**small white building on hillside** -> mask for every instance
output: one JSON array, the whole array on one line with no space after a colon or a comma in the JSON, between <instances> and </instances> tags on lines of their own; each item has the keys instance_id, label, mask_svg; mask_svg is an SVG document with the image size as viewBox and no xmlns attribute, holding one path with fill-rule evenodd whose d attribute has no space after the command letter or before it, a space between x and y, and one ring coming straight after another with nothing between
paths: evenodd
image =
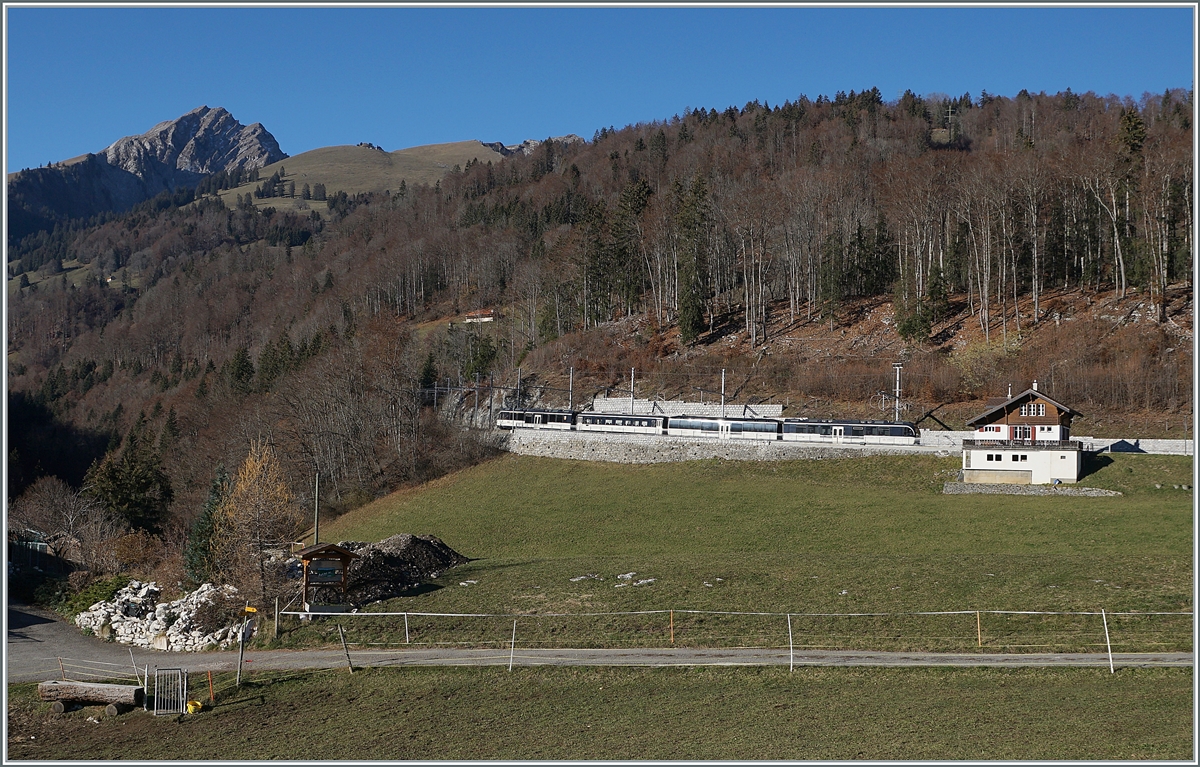
<instances>
[{"instance_id":1,"label":"small white building on hillside","mask_svg":"<svg viewBox=\"0 0 1200 767\"><path fill-rule=\"evenodd\" d=\"M1070 440L1071 421L1078 413L1064 404L1039 391L1035 380L1032 387L1013 397L988 400L986 411L966 423L974 431L973 438L963 440L962 481L973 483L1037 484L1077 483L1082 468L1082 447L1079 442Z\"/></svg>"}]
</instances>

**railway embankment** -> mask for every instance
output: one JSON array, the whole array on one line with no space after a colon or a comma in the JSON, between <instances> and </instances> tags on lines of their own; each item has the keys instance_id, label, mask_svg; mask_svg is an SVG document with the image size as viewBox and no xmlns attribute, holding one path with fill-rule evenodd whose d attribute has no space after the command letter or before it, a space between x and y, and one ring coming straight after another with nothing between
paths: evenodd
<instances>
[{"instance_id":1,"label":"railway embankment","mask_svg":"<svg viewBox=\"0 0 1200 767\"><path fill-rule=\"evenodd\" d=\"M521 455L634 464L675 462L712 459L759 461L844 458L873 455L900 455L917 453L952 454L947 448L938 446L872 445L817 445L794 442L742 441L611 433L594 433L528 429L508 433L501 438L500 448Z\"/></svg>"},{"instance_id":2,"label":"railway embankment","mask_svg":"<svg viewBox=\"0 0 1200 767\"><path fill-rule=\"evenodd\" d=\"M922 432L920 445L864 445L849 443L835 445L792 442L744 441L612 433L595 433L538 429L523 429L501 434L498 439L500 449L522 455L634 464L675 462L712 459L763 461L843 458L877 455L934 454L946 456L958 454L964 438L970 438L974 432ZM1088 437L1076 437L1086 451L1099 453L1112 452L1170 455L1191 455L1195 447L1192 440L1099 439Z\"/></svg>"}]
</instances>

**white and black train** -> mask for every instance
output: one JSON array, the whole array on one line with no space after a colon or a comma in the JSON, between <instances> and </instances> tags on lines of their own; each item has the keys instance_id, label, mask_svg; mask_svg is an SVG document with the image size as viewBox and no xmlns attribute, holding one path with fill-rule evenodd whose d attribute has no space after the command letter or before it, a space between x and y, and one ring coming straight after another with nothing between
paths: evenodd
<instances>
[{"instance_id":1,"label":"white and black train","mask_svg":"<svg viewBox=\"0 0 1200 767\"><path fill-rule=\"evenodd\" d=\"M708 416L619 414L540 409L509 410L499 412L496 424L499 429L545 429L584 432L612 432L664 436L677 436L768 441L789 441L840 444L880 444L917 445L919 434L913 423L869 420L788 418L741 418Z\"/></svg>"}]
</instances>

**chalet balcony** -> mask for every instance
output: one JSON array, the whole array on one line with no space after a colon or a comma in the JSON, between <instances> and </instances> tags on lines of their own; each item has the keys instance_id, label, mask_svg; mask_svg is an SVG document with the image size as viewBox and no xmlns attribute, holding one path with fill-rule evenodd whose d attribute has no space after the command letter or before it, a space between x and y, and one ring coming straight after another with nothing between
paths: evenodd
<instances>
[{"instance_id":1,"label":"chalet balcony","mask_svg":"<svg viewBox=\"0 0 1200 767\"><path fill-rule=\"evenodd\" d=\"M964 439L962 442L963 448L1016 448L1034 450L1074 450L1078 451L1083 449L1082 443L1076 440L988 440Z\"/></svg>"}]
</instances>

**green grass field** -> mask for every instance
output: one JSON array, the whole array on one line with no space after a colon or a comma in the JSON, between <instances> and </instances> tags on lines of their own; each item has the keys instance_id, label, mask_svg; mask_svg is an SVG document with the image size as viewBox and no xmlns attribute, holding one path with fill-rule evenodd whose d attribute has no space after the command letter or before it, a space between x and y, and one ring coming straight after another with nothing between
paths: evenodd
<instances>
[{"instance_id":1,"label":"green grass field","mask_svg":"<svg viewBox=\"0 0 1200 767\"><path fill-rule=\"evenodd\" d=\"M36 697L35 685L10 685L8 759L256 760L261 759L445 760L592 759L724 760L913 759L1192 759L1191 669L1052 670L846 669L683 668L661 669L516 669L510 673L503 669L417 668L279 675L254 673L236 690L222 674L216 707L194 715L156 718L140 710L110 719L97 707L54 716ZM207 702L207 684L199 695Z\"/></svg>"},{"instance_id":2,"label":"green grass field","mask_svg":"<svg viewBox=\"0 0 1200 767\"><path fill-rule=\"evenodd\" d=\"M452 570L414 594L371 606L372 611L522 615L519 632L524 646L655 646L669 640L693 646L786 646L786 614L887 614L873 617L793 617L797 647L965 651L1103 651L1105 644L1101 616L1035 616L993 615L914 616L909 613L938 611L1181 612L1192 610L1192 493L1169 488L1190 482L1190 457L1103 456L1083 484L1125 492L1117 498L942 495L941 483L955 474L959 459L922 456L770 463L709 462L633 466L507 456L418 489L402 491L322 526L322 540L377 540L401 532L433 534L475 561ZM1191 650L1191 616L1115 616L1108 621L1114 651ZM409 618L410 641L487 644L508 642L510 618ZM346 620L351 642L404 642L403 617ZM278 647L329 641L329 627L284 621ZM584 614L676 610L676 614L580 617ZM767 616L694 615L688 610L772 613Z\"/></svg>"},{"instance_id":3,"label":"green grass field","mask_svg":"<svg viewBox=\"0 0 1200 767\"><path fill-rule=\"evenodd\" d=\"M518 614L518 646L669 646L668 615L578 617L580 613L670 609L764 611L771 616L674 615L676 646L788 646L784 613L879 612L883 618L793 617L796 646L979 651L1103 650L1103 627L1094 616L981 616L983 647L979 648L974 615L923 617L896 614L928 610L1191 611L1192 494L1170 486L1191 483L1190 458L1118 455L1098 461L1083 484L1125 492L1118 498L944 496L939 487L957 471L958 460L923 456L781 463L700 462L646 467L506 456L419 488L399 492L322 526L322 540L376 540L400 532L431 533L474 560L413 593L371 609L417 612ZM95 707L53 716L31 685L9 685L9 759L781 759L1193 759L1192 669L1082 669L810 668L518 668L386 668L314 672L248 672L240 690L227 673L216 675L217 705L197 715L157 718L140 711L108 719ZM287 618L276 647L338 642L336 624L344 626L353 652L368 642L403 643L404 618L348 617L302 625ZM1115 651L1192 649L1191 617L1111 617L1110 626ZM513 619L410 617L413 644L508 645ZM193 677L197 696L207 701L207 683Z\"/></svg>"}]
</instances>

